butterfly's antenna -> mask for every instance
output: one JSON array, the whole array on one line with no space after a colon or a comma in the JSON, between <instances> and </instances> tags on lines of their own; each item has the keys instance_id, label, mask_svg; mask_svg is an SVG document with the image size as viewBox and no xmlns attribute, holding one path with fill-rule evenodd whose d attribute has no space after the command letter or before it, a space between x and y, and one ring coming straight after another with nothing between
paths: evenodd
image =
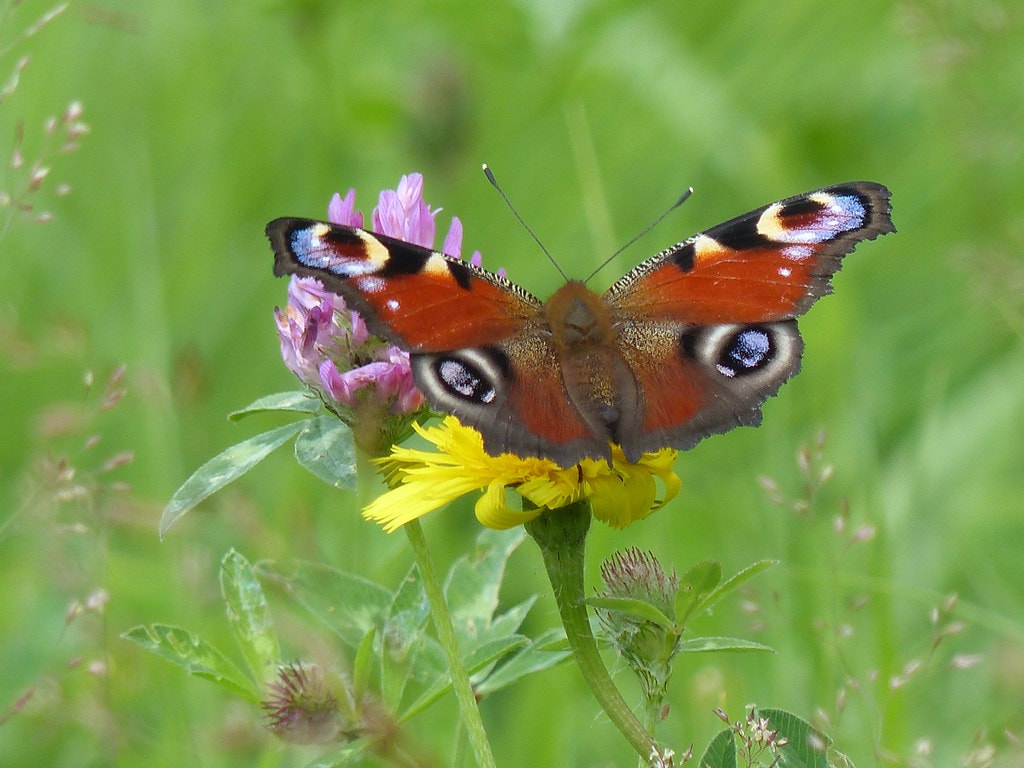
<instances>
[{"instance_id":1,"label":"butterfly's antenna","mask_svg":"<svg viewBox=\"0 0 1024 768\"><path fill-rule=\"evenodd\" d=\"M683 194L660 215L598 266L583 282L588 282L599 272L620 254L657 226L666 217L673 211L685 202L693 193L693 188L689 187Z\"/></svg>"},{"instance_id":2,"label":"butterfly's antenna","mask_svg":"<svg viewBox=\"0 0 1024 768\"><path fill-rule=\"evenodd\" d=\"M565 280L569 282L569 277L553 257L548 250L518 212L515 208L510 200L498 183L493 173L487 164L483 164L482 168L488 181L499 193L508 207L519 222L529 234Z\"/></svg>"}]
</instances>

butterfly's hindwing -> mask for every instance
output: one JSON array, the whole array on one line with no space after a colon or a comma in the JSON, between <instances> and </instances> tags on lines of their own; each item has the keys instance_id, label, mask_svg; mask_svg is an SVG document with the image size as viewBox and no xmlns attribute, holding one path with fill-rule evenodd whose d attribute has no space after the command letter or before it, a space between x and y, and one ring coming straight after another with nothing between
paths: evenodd
<instances>
[{"instance_id":1,"label":"butterfly's hindwing","mask_svg":"<svg viewBox=\"0 0 1024 768\"><path fill-rule=\"evenodd\" d=\"M566 465L574 463L581 454L604 458L610 456L607 440L596 440L590 426L569 402L554 352L544 344L522 338L511 343L512 358L500 348L479 348L427 355L415 354L411 355L413 374L418 386L435 408L455 415L464 423L477 429L484 437L485 447L490 454L512 453L523 456L546 456ZM531 352L519 348L524 341L534 348ZM530 379L525 383L518 380L525 370ZM544 357L540 363L532 359L536 354ZM518 372L511 364L513 356L518 364Z\"/></svg>"},{"instance_id":2,"label":"butterfly's hindwing","mask_svg":"<svg viewBox=\"0 0 1024 768\"><path fill-rule=\"evenodd\" d=\"M512 380L508 357L497 348L471 348L436 354L413 354L412 359L412 369L417 381L423 382L420 388L433 402L437 402L443 410L452 412L463 409L476 408L486 409L501 399L507 398L507 389Z\"/></svg>"},{"instance_id":3,"label":"butterfly's hindwing","mask_svg":"<svg viewBox=\"0 0 1024 768\"><path fill-rule=\"evenodd\" d=\"M793 320L749 325L684 326L677 324L651 324L635 325L623 331L621 349L642 393L639 401L642 405L639 429L623 437L622 444L628 459L668 445L681 449L690 448L704 438L742 425L755 426L761 422L760 403L777 392L780 386L799 370L802 341Z\"/></svg>"},{"instance_id":4,"label":"butterfly's hindwing","mask_svg":"<svg viewBox=\"0 0 1024 768\"><path fill-rule=\"evenodd\" d=\"M686 359L692 359L709 371L713 371L723 382L740 381L746 386L763 386L766 380L787 378L794 373L799 365L800 350L793 342L799 338L793 321L748 325L731 325L727 324L689 327L680 337L680 353Z\"/></svg>"}]
</instances>

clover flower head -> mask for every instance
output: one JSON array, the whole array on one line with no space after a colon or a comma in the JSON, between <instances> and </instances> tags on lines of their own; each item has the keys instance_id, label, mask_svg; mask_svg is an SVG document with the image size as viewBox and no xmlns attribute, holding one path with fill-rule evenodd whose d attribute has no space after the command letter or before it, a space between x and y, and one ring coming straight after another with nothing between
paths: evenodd
<instances>
[{"instance_id":1,"label":"clover flower head","mask_svg":"<svg viewBox=\"0 0 1024 768\"><path fill-rule=\"evenodd\" d=\"M425 414L425 400L413 380L408 352L371 335L362 316L348 308L343 298L325 289L315 278L292 276L286 306L274 311L284 364L321 397L350 426L364 425L360 433L365 437L376 433L380 440L370 440L372 452L381 453L391 441L407 437L409 423ZM415 173L403 176L395 190L383 190L371 215L374 232L433 249L436 229L435 218L441 209L431 209L422 198L423 175ZM351 188L344 196L335 193L328 206L328 220L341 226L363 227L364 216L356 207L355 191ZM442 247L444 253L459 257L462 245L462 224L453 217ZM475 251L471 260L479 267L480 255Z\"/></svg>"},{"instance_id":2,"label":"clover flower head","mask_svg":"<svg viewBox=\"0 0 1024 768\"><path fill-rule=\"evenodd\" d=\"M652 605L668 617L673 617L675 610L675 600L680 588L680 580L675 570L666 571L657 558L650 552L631 547L623 552L616 552L601 564L601 575L605 585L604 593L612 597L629 598L641 600Z\"/></svg>"},{"instance_id":3,"label":"clover flower head","mask_svg":"<svg viewBox=\"0 0 1024 768\"><path fill-rule=\"evenodd\" d=\"M600 625L611 644L634 672L648 701L664 701L669 680L671 676L673 659L678 652L681 632L674 622L676 597L680 590L680 581L674 570L667 572L653 554L634 547L615 554L602 564L601 573L605 586L597 592L597 598L609 598L615 601L614 606L599 606L596 612Z\"/></svg>"},{"instance_id":4,"label":"clover flower head","mask_svg":"<svg viewBox=\"0 0 1024 768\"><path fill-rule=\"evenodd\" d=\"M267 724L270 730L286 742L301 744L322 744L336 741L344 728L344 719L338 699L328 689L322 669L317 666L294 663L279 668L276 678L268 687L268 697L260 704L267 715Z\"/></svg>"}]
</instances>

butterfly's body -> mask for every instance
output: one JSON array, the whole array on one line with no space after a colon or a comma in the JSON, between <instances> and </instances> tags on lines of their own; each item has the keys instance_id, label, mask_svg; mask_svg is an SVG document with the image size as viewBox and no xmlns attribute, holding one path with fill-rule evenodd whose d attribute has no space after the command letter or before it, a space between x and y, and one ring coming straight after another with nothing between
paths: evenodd
<instances>
[{"instance_id":1,"label":"butterfly's body","mask_svg":"<svg viewBox=\"0 0 1024 768\"><path fill-rule=\"evenodd\" d=\"M276 254L275 273L314 276L364 317L372 331L410 352L415 381L431 404L481 431L488 452L547 457L566 467L585 457L611 458L609 443L620 444L630 462L659 447L689 448L705 436L760 421L760 404L798 370L802 344L794 319L830 289L829 278L856 243L893 230L886 187L868 182L853 182L790 198L741 216L680 243L643 262L600 296L578 281L568 281L544 303L508 280L452 257L366 231L302 219L277 219L266 228Z\"/></svg>"},{"instance_id":2,"label":"butterfly's body","mask_svg":"<svg viewBox=\"0 0 1024 768\"><path fill-rule=\"evenodd\" d=\"M553 361L560 372L565 393L589 433L605 444L622 442L621 435L630 431L638 400L636 382L620 351L618 333L611 308L605 300L578 281L570 281L560 288L544 305L545 333L549 335ZM558 398L548 408L559 408Z\"/></svg>"}]
</instances>

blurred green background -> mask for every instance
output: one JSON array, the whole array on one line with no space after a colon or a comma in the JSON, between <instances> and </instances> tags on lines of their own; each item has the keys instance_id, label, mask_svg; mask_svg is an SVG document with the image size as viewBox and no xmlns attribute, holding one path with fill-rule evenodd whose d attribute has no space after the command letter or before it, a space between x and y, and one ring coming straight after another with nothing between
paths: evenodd
<instances>
[{"instance_id":1,"label":"blurred green background","mask_svg":"<svg viewBox=\"0 0 1024 768\"><path fill-rule=\"evenodd\" d=\"M119 638L139 622L178 623L229 649L216 575L217 561L233 545L253 561L323 560L393 585L411 560L404 540L360 520L353 499L322 484L281 453L157 540L158 515L173 491L202 461L276 420L225 421L228 411L295 383L279 359L271 308L285 300L285 282L273 279L263 224L279 215L323 216L331 193L355 187L364 211L405 172L424 172L427 202L463 219L466 245L536 294L547 295L560 279L479 173L487 161L523 215L568 272L584 275L692 184L694 198L596 278L602 288L649 254L706 227L781 197L839 181L868 178L890 186L898 234L861 246L801 325L807 345L802 373L765 406L765 426L710 439L678 460L684 491L670 507L624 531L594 528L590 569L615 549L637 544L682 570L701 558L718 558L728 574L762 557L784 562L695 629L750 637L776 647L774 656L695 656L679 664L661 737L679 748L704 744L719 729L715 706L739 718L750 701L821 719L856 765L953 765L978 745L993 744L1007 765L1021 765L1006 743L1024 732L1024 182L1024 7L1010 0L811 2L620 1L220 2L127 0L75 4L31 38L15 41L51 5L25 0L4 22L0 78L30 54L16 91L0 104L1 189L16 190L25 173L6 165L22 120L27 161L43 150L43 121L79 98L91 130L76 153L49 157L54 170L31 202L55 215L47 225L16 218L0 242L4 275L0 311L0 586L0 761L6 766L301 765L315 753L280 747L260 726L260 713ZM500 765L627 765L635 761L567 665L482 702ZM788 499L808 496L796 453L824 428L831 479L799 514L768 500L759 477L770 476ZM536 632L557 621L537 553L529 543L513 557L506 588L510 602L540 591L530 626ZM433 515L424 525L442 568L466 549L478 528L468 503ZM275 603L288 656L322 655L344 666L343 653L281 600ZM447 754L454 708L447 702L410 728L427 749ZM103 386L123 363L127 395L116 407L102 410ZM110 594L104 611L68 612L99 588ZM125 450L135 461L107 472L103 462ZM848 503L849 529L838 533L832 521ZM850 531L874 525L875 537L858 543ZM954 593L956 607L933 614Z\"/></svg>"}]
</instances>

